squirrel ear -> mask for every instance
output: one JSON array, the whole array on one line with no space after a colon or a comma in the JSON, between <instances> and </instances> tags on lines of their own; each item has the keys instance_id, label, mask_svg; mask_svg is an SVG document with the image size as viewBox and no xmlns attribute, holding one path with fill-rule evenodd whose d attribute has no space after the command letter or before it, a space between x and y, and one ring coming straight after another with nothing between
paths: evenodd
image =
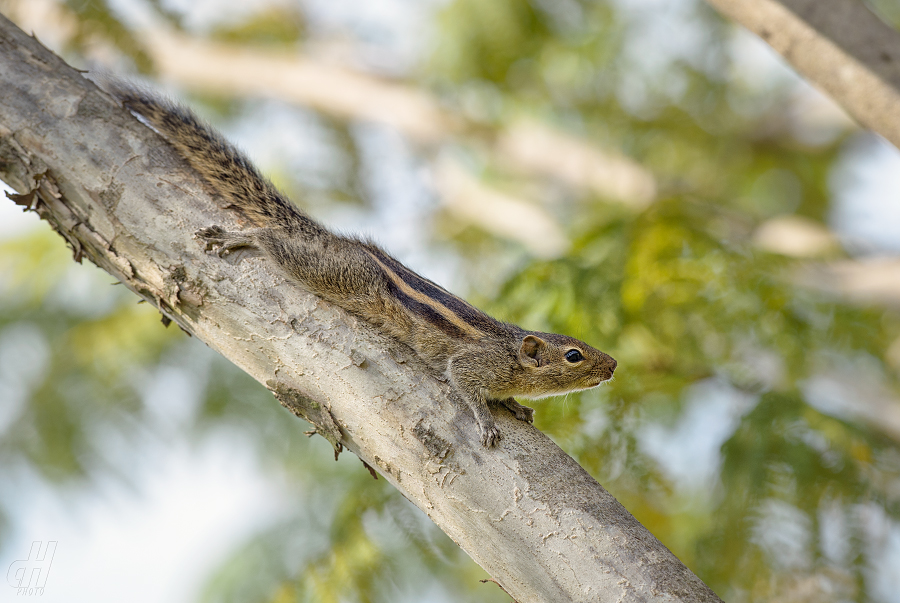
<instances>
[{"instance_id":1,"label":"squirrel ear","mask_svg":"<svg viewBox=\"0 0 900 603\"><path fill-rule=\"evenodd\" d=\"M520 360L523 364L531 366L540 366L541 362L541 354L542 348L547 344L541 339L533 335L526 335L523 340L520 348L519 355Z\"/></svg>"}]
</instances>

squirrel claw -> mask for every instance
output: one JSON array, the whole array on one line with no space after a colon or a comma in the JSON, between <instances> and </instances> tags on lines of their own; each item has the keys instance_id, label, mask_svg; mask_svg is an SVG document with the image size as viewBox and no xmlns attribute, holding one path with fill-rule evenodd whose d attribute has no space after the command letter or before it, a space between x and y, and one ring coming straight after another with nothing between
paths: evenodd
<instances>
[{"instance_id":1,"label":"squirrel claw","mask_svg":"<svg viewBox=\"0 0 900 603\"><path fill-rule=\"evenodd\" d=\"M195 237L202 238L209 238L215 236L219 236L225 233L225 230L220 226L215 225L213 226L199 229L195 233Z\"/></svg>"},{"instance_id":2,"label":"squirrel claw","mask_svg":"<svg viewBox=\"0 0 900 603\"><path fill-rule=\"evenodd\" d=\"M526 406L523 406L515 412L516 419L522 421L529 423L533 423L534 409Z\"/></svg>"},{"instance_id":3,"label":"squirrel claw","mask_svg":"<svg viewBox=\"0 0 900 603\"><path fill-rule=\"evenodd\" d=\"M492 426L482 429L481 438L482 444L486 447L490 448L495 446L501 438L500 430L494 425L490 425Z\"/></svg>"},{"instance_id":4,"label":"squirrel claw","mask_svg":"<svg viewBox=\"0 0 900 603\"><path fill-rule=\"evenodd\" d=\"M194 234L194 238L198 239L204 242L206 251L215 253L218 257L223 257L237 248L247 246L251 244L246 235L239 233L231 233L219 226L213 226L197 230Z\"/></svg>"},{"instance_id":5,"label":"squirrel claw","mask_svg":"<svg viewBox=\"0 0 900 603\"><path fill-rule=\"evenodd\" d=\"M513 398L509 398L501 401L501 403L509 409L513 413L517 420L523 421L529 423L533 423L534 409L520 404Z\"/></svg>"},{"instance_id":6,"label":"squirrel claw","mask_svg":"<svg viewBox=\"0 0 900 603\"><path fill-rule=\"evenodd\" d=\"M203 228L198 230L193 234L194 238L203 241L205 251L214 251L221 257L224 250L224 238L225 230L218 226L211 226L213 227Z\"/></svg>"}]
</instances>

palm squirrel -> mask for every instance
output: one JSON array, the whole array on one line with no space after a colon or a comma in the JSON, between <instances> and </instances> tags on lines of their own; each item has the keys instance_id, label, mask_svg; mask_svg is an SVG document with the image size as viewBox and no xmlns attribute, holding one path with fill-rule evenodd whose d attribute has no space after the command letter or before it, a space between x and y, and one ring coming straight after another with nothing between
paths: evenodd
<instances>
[{"instance_id":1,"label":"palm squirrel","mask_svg":"<svg viewBox=\"0 0 900 603\"><path fill-rule=\"evenodd\" d=\"M126 107L163 136L229 207L240 213L254 228L232 233L216 225L199 230L195 236L220 256L242 247L258 248L290 278L322 298L359 317L411 348L438 376L447 379L475 414L483 446L495 446L501 436L487 403L501 403L519 420L532 422L533 409L519 404L513 396L538 398L593 388L612 377L617 362L610 356L569 336L531 331L496 320L431 281L413 272L370 241L334 234L309 217L285 197L240 152L190 110L120 80L102 78L101 85Z\"/></svg>"}]
</instances>

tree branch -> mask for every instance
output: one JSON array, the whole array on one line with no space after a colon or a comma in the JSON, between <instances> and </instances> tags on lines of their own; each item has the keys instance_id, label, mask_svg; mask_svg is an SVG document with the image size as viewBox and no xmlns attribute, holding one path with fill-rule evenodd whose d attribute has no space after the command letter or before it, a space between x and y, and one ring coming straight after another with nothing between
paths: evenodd
<instances>
[{"instance_id":1,"label":"tree branch","mask_svg":"<svg viewBox=\"0 0 900 603\"><path fill-rule=\"evenodd\" d=\"M844 107L860 124L879 134L900 148L900 35L881 21L858 0L706 0L727 17L741 24L761 37L795 67L797 71Z\"/></svg>"},{"instance_id":2,"label":"tree branch","mask_svg":"<svg viewBox=\"0 0 900 603\"><path fill-rule=\"evenodd\" d=\"M272 389L283 405L311 422L337 449L348 448L417 505L521 603L544 601L719 601L716 596L571 458L544 435L503 411L497 420L505 436L497 450L482 448L471 411L449 395L449 388L431 377L412 352L352 317L285 281L259 256L244 254L226 260L204 253L191 233L212 223L236 228L234 217L206 194L200 180L163 140L53 54L0 15L0 176L20 192L15 201L39 212L73 247L77 260L85 256L159 308L162 313Z\"/></svg>"}]
</instances>

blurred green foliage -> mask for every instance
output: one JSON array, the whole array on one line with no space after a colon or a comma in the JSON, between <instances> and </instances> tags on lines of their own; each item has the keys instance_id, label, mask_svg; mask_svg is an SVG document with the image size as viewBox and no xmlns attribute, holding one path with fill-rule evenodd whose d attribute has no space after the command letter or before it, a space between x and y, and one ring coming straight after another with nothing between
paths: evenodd
<instances>
[{"instance_id":1,"label":"blurred green foliage","mask_svg":"<svg viewBox=\"0 0 900 603\"><path fill-rule=\"evenodd\" d=\"M894 0L866 0L867 6L887 24L896 29L900 26L900 4Z\"/></svg>"},{"instance_id":2,"label":"blurred green foliage","mask_svg":"<svg viewBox=\"0 0 900 603\"><path fill-rule=\"evenodd\" d=\"M27 461L51 479L58 480L84 475L104 454L88 432L92 425L119 424L127 417L133 417L139 406L133 371L138 367L156 364L171 346L172 334L160 328L153 309L138 308L132 293L108 287L109 277L98 270L76 267L57 235L43 232L0 244L0 270L4 301L0 307L0 347L7 404L24 403L0 439L0 464L13 467L17 461Z\"/></svg>"},{"instance_id":3,"label":"blurred green foliage","mask_svg":"<svg viewBox=\"0 0 900 603\"><path fill-rule=\"evenodd\" d=\"M213 38L226 43L234 43L252 45L283 47L301 42L304 36L305 26L302 14L298 12L290 13L284 10L272 9L258 14L243 22L229 26L222 26L215 29L212 34Z\"/></svg>"},{"instance_id":4,"label":"blurred green foliage","mask_svg":"<svg viewBox=\"0 0 900 603\"><path fill-rule=\"evenodd\" d=\"M65 6L78 16L77 25L74 34L69 40L68 51L76 53L80 53L91 43L99 39L110 44L132 62L138 72L147 73L152 72L152 61L133 33L107 2L95 0L65 0Z\"/></svg>"},{"instance_id":5,"label":"blurred green foliage","mask_svg":"<svg viewBox=\"0 0 900 603\"><path fill-rule=\"evenodd\" d=\"M900 336L897 311L848 305L792 283L801 262L757 250L750 235L765 219L790 213L824 222L830 210L829 174L844 141L839 137L809 144L792 129L790 81L756 87L736 76L730 29L706 5L687 2L658 4L672 24L667 33L682 43L660 48L657 30L647 29L648 12L608 1L456 0L439 10L434 53L413 78L476 124L477 137L455 142L478 158L483 137L525 115L632 157L652 171L662 188L659 200L639 212L590 194L566 191L554 211L567 225L572 247L562 259L538 260L474 227L454 233L474 301L497 316L532 328L568 333L594 343L620 360L615 382L597 390L539 403L536 421L726 601L885 601L872 576L885 550L875 546L868 516L899 520L900 452L896 436L864 413L830 412L811 383L844 372L861 375L854 404L864 407L869 379L898 398L898 373L885 362L885 352ZM302 428L246 376L173 329L163 329L155 312L94 269L73 266L57 237L42 233L4 243L0 251L0 354L21 364L0 370L0 383L22 403L0 442L0 467L25 465L53 480L87 479L116 467L97 432L131 433L149 428L142 385L160 366L186 366L200 385L200 405L179 437L196 437L231 425L250 435L263 458L293 484L297 512L251 538L211 577L203 598L212 601L419 601L423 592L454 601L507 601L500 589L476 582L485 575L418 511L346 454L335 465L326 444L301 437ZM297 8L268 8L242 23L210 28L209 37L235 44L298 47L314 28ZM137 70L153 74L153 66L129 34L129 25L103 1L66 1L79 23L68 50L76 62L91 36L99 36L132 60ZM365 164L352 125L320 119L346 168L321 186L325 198L359 205ZM667 465L659 450L690 459L691 439L724 428L711 473L691 481ZM715 391L730 420L703 417L702 391ZM266 165L287 189L303 190L303 173ZM521 179L485 158L485 173L501 188ZM166 3L149 2L160 17L181 30L183 16ZM238 101L203 97L209 107L228 107L216 117L226 123ZM516 265L495 289L497 265Z\"/></svg>"}]
</instances>

